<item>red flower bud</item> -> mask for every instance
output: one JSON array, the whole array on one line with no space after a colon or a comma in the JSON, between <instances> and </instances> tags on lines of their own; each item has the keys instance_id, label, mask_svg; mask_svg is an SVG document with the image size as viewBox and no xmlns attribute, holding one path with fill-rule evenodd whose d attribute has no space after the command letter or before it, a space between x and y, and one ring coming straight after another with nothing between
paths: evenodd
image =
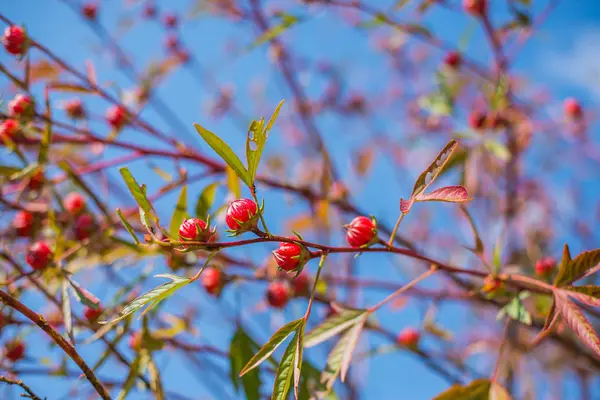
<instances>
[{"instance_id":1,"label":"red flower bud","mask_svg":"<svg viewBox=\"0 0 600 400\"><path fill-rule=\"evenodd\" d=\"M106 111L105 117L108 123L112 128L116 130L120 130L128 121L127 112L121 105L115 105L111 107Z\"/></svg>"},{"instance_id":2,"label":"red flower bud","mask_svg":"<svg viewBox=\"0 0 600 400\"><path fill-rule=\"evenodd\" d=\"M311 280L308 273L303 272L296 277L291 280L291 284L292 290L293 295L297 297L300 296L307 296L310 292L310 288Z\"/></svg>"},{"instance_id":3,"label":"red flower bud","mask_svg":"<svg viewBox=\"0 0 600 400\"><path fill-rule=\"evenodd\" d=\"M267 301L272 307L279 308L283 308L287 303L289 299L289 291L287 287L284 283L280 282L273 282L269 284L266 295Z\"/></svg>"},{"instance_id":4,"label":"red flower bud","mask_svg":"<svg viewBox=\"0 0 600 400\"><path fill-rule=\"evenodd\" d=\"M13 119L5 119L0 126L0 145L4 144L4 138L14 141L15 138L20 129L18 120Z\"/></svg>"},{"instance_id":5,"label":"red flower bud","mask_svg":"<svg viewBox=\"0 0 600 400\"><path fill-rule=\"evenodd\" d=\"M9 115L13 117L19 118L29 116L33 113L33 103L31 99L28 95L18 94L8 103L8 107Z\"/></svg>"},{"instance_id":6,"label":"red flower bud","mask_svg":"<svg viewBox=\"0 0 600 400\"><path fill-rule=\"evenodd\" d=\"M86 307L84 311L84 317L91 323L95 323L104 311L99 305L97 309L95 309L91 307Z\"/></svg>"},{"instance_id":7,"label":"red flower bud","mask_svg":"<svg viewBox=\"0 0 600 400\"><path fill-rule=\"evenodd\" d=\"M225 222L231 230L238 230L241 228L249 228L256 227L257 206L255 202L249 199L240 199L231 202L227 210ZM253 224L255 226L247 226Z\"/></svg>"},{"instance_id":8,"label":"red flower bud","mask_svg":"<svg viewBox=\"0 0 600 400\"><path fill-rule=\"evenodd\" d=\"M352 220L349 224L345 226L346 230L346 239L349 245L354 248L359 248L370 244L377 235L377 229L372 219L362 216L358 216Z\"/></svg>"},{"instance_id":9,"label":"red flower bud","mask_svg":"<svg viewBox=\"0 0 600 400\"><path fill-rule=\"evenodd\" d=\"M33 214L29 212L20 210L16 213L13 222L13 227L15 228L17 236L23 237L31 235L32 230L33 226L34 218Z\"/></svg>"},{"instance_id":10,"label":"red flower bud","mask_svg":"<svg viewBox=\"0 0 600 400\"><path fill-rule=\"evenodd\" d=\"M73 99L66 102L64 108L68 116L73 119L81 119L86 116L86 112L80 99Z\"/></svg>"},{"instance_id":11,"label":"red flower bud","mask_svg":"<svg viewBox=\"0 0 600 400\"><path fill-rule=\"evenodd\" d=\"M163 20L164 25L168 28L175 28L177 25L178 20L176 15L172 13L169 13L164 15Z\"/></svg>"},{"instance_id":12,"label":"red flower bud","mask_svg":"<svg viewBox=\"0 0 600 400\"><path fill-rule=\"evenodd\" d=\"M420 338L420 333L417 329L413 328L404 328L400 333L397 338L397 342L401 345L410 348L416 348L419 342Z\"/></svg>"},{"instance_id":13,"label":"red flower bud","mask_svg":"<svg viewBox=\"0 0 600 400\"><path fill-rule=\"evenodd\" d=\"M5 345L5 356L9 361L14 362L18 361L24 357L25 353L25 345L22 341L18 340L13 340L15 341L10 342Z\"/></svg>"},{"instance_id":14,"label":"red flower bud","mask_svg":"<svg viewBox=\"0 0 600 400\"><path fill-rule=\"evenodd\" d=\"M179 229L179 236L181 241L187 241L210 242L214 241L215 235L214 231L211 232L205 221L201 219L197 218L190 218L183 221Z\"/></svg>"},{"instance_id":15,"label":"red flower bud","mask_svg":"<svg viewBox=\"0 0 600 400\"><path fill-rule=\"evenodd\" d=\"M26 261L33 269L38 270L44 269L46 267L51 263L53 257L53 253L47 243L43 241L38 241L30 247L26 256Z\"/></svg>"},{"instance_id":16,"label":"red flower bud","mask_svg":"<svg viewBox=\"0 0 600 400\"><path fill-rule=\"evenodd\" d=\"M480 130L484 128L486 123L486 113L478 110L474 110L469 114L468 119L468 121L469 127L475 130Z\"/></svg>"},{"instance_id":17,"label":"red flower bud","mask_svg":"<svg viewBox=\"0 0 600 400\"><path fill-rule=\"evenodd\" d=\"M5 28L3 39L3 44L7 52L14 55L21 55L25 53L27 45L27 35L25 31L21 26L14 25Z\"/></svg>"},{"instance_id":18,"label":"red flower bud","mask_svg":"<svg viewBox=\"0 0 600 400\"><path fill-rule=\"evenodd\" d=\"M542 258L535 263L535 271L537 275L542 276L547 276L551 274L554 270L556 266L556 262L554 258L547 256L549 257L546 257Z\"/></svg>"},{"instance_id":19,"label":"red flower bud","mask_svg":"<svg viewBox=\"0 0 600 400\"><path fill-rule=\"evenodd\" d=\"M222 271L216 268L207 268L202 274L202 283L207 292L212 295L218 295L222 288L224 283L225 279L224 275Z\"/></svg>"},{"instance_id":20,"label":"red flower bud","mask_svg":"<svg viewBox=\"0 0 600 400\"><path fill-rule=\"evenodd\" d=\"M74 229L75 237L79 240L84 240L90 237L96 228L95 223L93 217L89 214L84 214L79 216L76 220L74 225Z\"/></svg>"},{"instance_id":21,"label":"red flower bud","mask_svg":"<svg viewBox=\"0 0 600 400\"><path fill-rule=\"evenodd\" d=\"M461 56L458 52L454 51L450 51L452 52L447 53L444 59L444 64L450 68L455 69L459 68L462 62L462 60Z\"/></svg>"},{"instance_id":22,"label":"red flower bud","mask_svg":"<svg viewBox=\"0 0 600 400\"><path fill-rule=\"evenodd\" d=\"M31 190L39 190L43 185L45 181L44 172L41 170L39 170L36 172L31 176L27 187Z\"/></svg>"},{"instance_id":23,"label":"red flower bud","mask_svg":"<svg viewBox=\"0 0 600 400\"><path fill-rule=\"evenodd\" d=\"M295 243L281 242L278 249L272 252L272 253L279 268L285 271L292 271L298 268L303 251L300 245Z\"/></svg>"},{"instance_id":24,"label":"red flower bud","mask_svg":"<svg viewBox=\"0 0 600 400\"><path fill-rule=\"evenodd\" d=\"M176 49L179 45L179 40L176 34L170 34L166 37L165 42L165 46L168 50L172 51Z\"/></svg>"},{"instance_id":25,"label":"red flower bud","mask_svg":"<svg viewBox=\"0 0 600 400\"><path fill-rule=\"evenodd\" d=\"M79 214L85 207L85 200L81 194L77 192L71 192L65 197L64 202L65 209L72 214Z\"/></svg>"},{"instance_id":26,"label":"red flower bud","mask_svg":"<svg viewBox=\"0 0 600 400\"><path fill-rule=\"evenodd\" d=\"M583 115L583 111L580 103L576 99L572 98L568 98L564 100L563 106L566 117L576 120L580 119Z\"/></svg>"},{"instance_id":27,"label":"red flower bud","mask_svg":"<svg viewBox=\"0 0 600 400\"><path fill-rule=\"evenodd\" d=\"M463 7L465 11L475 17L483 17L487 12L487 0L463 0Z\"/></svg>"},{"instance_id":28,"label":"red flower bud","mask_svg":"<svg viewBox=\"0 0 600 400\"><path fill-rule=\"evenodd\" d=\"M83 5L82 9L82 13L87 19L91 20L95 20L97 16L97 4L95 3L87 3Z\"/></svg>"}]
</instances>

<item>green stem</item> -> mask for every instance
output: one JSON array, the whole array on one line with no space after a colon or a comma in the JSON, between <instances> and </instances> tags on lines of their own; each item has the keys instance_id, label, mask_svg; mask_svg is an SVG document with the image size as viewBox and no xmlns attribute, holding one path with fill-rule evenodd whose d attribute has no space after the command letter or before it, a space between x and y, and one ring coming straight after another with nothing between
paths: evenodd
<instances>
[{"instance_id":1,"label":"green stem","mask_svg":"<svg viewBox=\"0 0 600 400\"><path fill-rule=\"evenodd\" d=\"M190 282L193 282L197 280L200 276L209 263L214 257L218 252L219 250L213 252L208 256L203 265L200 269L190 280Z\"/></svg>"},{"instance_id":2,"label":"green stem","mask_svg":"<svg viewBox=\"0 0 600 400\"><path fill-rule=\"evenodd\" d=\"M402 293L414 286L421 281L435 273L438 269L436 265L432 265L430 269L413 280L397 290L375 305L369 308L367 312L372 313L376 311L381 307Z\"/></svg>"},{"instance_id":3,"label":"green stem","mask_svg":"<svg viewBox=\"0 0 600 400\"><path fill-rule=\"evenodd\" d=\"M252 196L257 206L257 209L259 209L259 217L261 222L268 237L272 236L271 235L267 227L265 220L263 216L263 211L261 211L258 205L258 200L256 195L253 190L252 192Z\"/></svg>"},{"instance_id":4,"label":"green stem","mask_svg":"<svg viewBox=\"0 0 600 400\"><path fill-rule=\"evenodd\" d=\"M403 213L402 212L397 220L395 225L390 236L390 238L388 242L388 246L392 246L394 242L396 235L398 229L403 218L405 214Z\"/></svg>"},{"instance_id":5,"label":"green stem","mask_svg":"<svg viewBox=\"0 0 600 400\"><path fill-rule=\"evenodd\" d=\"M315 277L311 294L305 315L304 316L304 320L307 321L311 310L317 286L321 271L328 253L323 253L321 256L320 261L318 267L317 273Z\"/></svg>"}]
</instances>

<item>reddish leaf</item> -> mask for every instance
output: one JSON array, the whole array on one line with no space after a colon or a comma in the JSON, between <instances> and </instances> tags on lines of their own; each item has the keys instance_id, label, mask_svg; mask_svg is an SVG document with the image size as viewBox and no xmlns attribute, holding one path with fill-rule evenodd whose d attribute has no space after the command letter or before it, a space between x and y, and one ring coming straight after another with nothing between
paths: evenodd
<instances>
[{"instance_id":1,"label":"reddish leaf","mask_svg":"<svg viewBox=\"0 0 600 400\"><path fill-rule=\"evenodd\" d=\"M454 202L458 203L465 202L469 200L467 189L462 186L458 185L456 186L451 186L443 187L432 192L427 194L422 194L416 197L416 201L433 201Z\"/></svg>"},{"instance_id":2,"label":"reddish leaf","mask_svg":"<svg viewBox=\"0 0 600 400\"><path fill-rule=\"evenodd\" d=\"M564 287L565 291L562 292L564 293L580 302L596 307L600 307L600 286L589 285L585 286L577 286L579 287L570 286Z\"/></svg>"},{"instance_id":3,"label":"reddish leaf","mask_svg":"<svg viewBox=\"0 0 600 400\"><path fill-rule=\"evenodd\" d=\"M575 259L571 260L569 250L567 245L565 245L564 255L560 265L558 273L554 283L555 285L560 286L574 282L584 276L586 272L600 263L600 249L593 250L584 252L578 255Z\"/></svg>"},{"instance_id":4,"label":"reddish leaf","mask_svg":"<svg viewBox=\"0 0 600 400\"><path fill-rule=\"evenodd\" d=\"M557 308L559 309L564 320L579 338L598 355L600 355L600 341L594 329L587 318L575 304L569 300L568 296L562 291L558 290L554 292Z\"/></svg>"}]
</instances>

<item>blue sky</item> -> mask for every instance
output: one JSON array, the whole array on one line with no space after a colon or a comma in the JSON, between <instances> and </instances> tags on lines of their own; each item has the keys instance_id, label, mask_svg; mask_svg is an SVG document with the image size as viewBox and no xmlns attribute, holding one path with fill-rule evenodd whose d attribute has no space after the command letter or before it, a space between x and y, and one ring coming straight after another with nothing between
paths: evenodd
<instances>
[{"instance_id":1,"label":"blue sky","mask_svg":"<svg viewBox=\"0 0 600 400\"><path fill-rule=\"evenodd\" d=\"M598 51L600 10L595 0L563 1L522 51L514 66L519 75L533 82L535 87L545 87L557 101L543 113L559 119L563 104L559 99L569 96L580 98L586 109L594 110L600 100L600 55ZM290 99L290 94L279 70L270 63L266 45L250 51L243 50L257 34L248 23L233 23L209 17L200 17L185 24L181 30L182 41L188 46L204 70L209 72L217 83L233 87L236 95L236 106L251 118L269 114L281 98ZM364 132L373 128L401 138L415 133L391 109L375 112L367 125L355 118L342 119L332 114L317 117L317 123L344 179L353 184L353 201L391 226L396 217L399 197L409 195L414 179L443 144L443 139L423 139L406 146L407 154L415 154L408 167L399 170L378 154L367 182L360 182L352 170L350 158L355 150L368 144L370 139ZM339 22L339 15L305 10L292 1L274 1L267 4L308 18L281 37L301 59L326 61L340 67L346 75L348 91L359 91L369 95L386 92L396 79L390 71L387 59L373 50L372 38ZM105 51L99 51L98 38L73 10L58 0L30 0L26 2L1 2L0 12L14 21L24 23L31 35L81 71L87 58L94 63L100 81L123 90L133 89L131 82L114 67L114 59ZM183 303L196 305L201 313L198 338L186 337L188 341L210 344L226 349L231 335L231 322L236 316L232 311L242 297L243 323L260 341L285 322L302 315L306 302L297 300L284 313L263 311L255 306L264 296L264 284L251 283L228 288L222 299L215 301L198 288L186 288L169 301L164 310L177 313ZM192 122L198 122L220 135L242 154L245 131L228 118L216 119L209 117L206 106L215 92L201 80L194 79L188 70L181 70L168 77L156 92L189 130L175 130L152 109L146 109L141 116L163 131L210 154L193 131ZM406 352L392 352L357 365L351 372L360 384L364 398L417 400L430 398L448 385ZM565 164L547 170L540 168L537 161L562 147L563 143L548 143L536 135L537 149L528 153L527 174L557 188L574 179L575 185L589 195L580 207L591 212L598 202L598 191L589 187L598 179L597 164L589 163L588 173L573 178L574 172ZM194 377L214 369L206 364L201 371L194 369L183 355L172 352L159 356L167 389L181 389L195 399L235 398L230 388L224 390L219 382L217 398L209 386L201 385ZM163 29L158 23L145 21L117 40L133 58L138 71L163 56ZM402 282L415 274L415 264L402 259L392 263L388 256L370 255L357 260L360 277ZM284 233L283 217L306 211L306 204L290 201L283 193L266 188L259 188L267 203L267 219L272 230ZM456 43L470 28L472 21L453 12L437 11L425 21L427 27L451 43ZM379 321L390 330L420 324L428 303L411 301L402 311L381 313ZM464 327L477 322L477 317L469 314L458 304L440 307L438 321L450 330L465 333ZM111 30L119 23L117 16L137 15L139 9L115 0L101 2L100 23ZM492 60L479 28L474 29L467 52L484 63ZM299 78L309 96L318 96L323 90L324 80L312 70L301 73ZM86 283L100 299L110 299L116 288L107 288L95 279L99 274L83 272L77 278ZM128 165L138 179L148 184L151 193L162 184L143 162ZM69 388L62 382L48 391L49 379L31 378L26 381L51 399L57 398ZM267 143L266 156L279 153L288 156L289 140L276 129ZM102 117L107 103L90 98L85 101L96 120L89 126L99 132L106 130ZM436 223L433 231L450 235L467 242L471 241L467 226ZM268 257L273 246L256 246L231 253L241 255L260 263ZM435 219L447 222L456 217L455 209L446 205L426 205ZM279 128L297 125L292 102L288 101L278 121ZM156 204L163 220L167 222L178 193L173 193ZM126 128L121 138L155 147L161 145ZM358 299L364 305L372 304L387 294L380 291L364 291ZM118 195L114 188L109 188L111 207L133 205L132 200ZM321 367L326 345L307 351L307 357ZM121 376L126 372L119 366L111 364L100 371L101 376ZM97 345L79 346L84 358L94 360L99 354ZM119 271L119 276L127 280L136 277L145 266L141 265ZM377 336L369 335L359 346L359 351L383 343ZM172 0L168 7L179 12L189 9L190 1ZM494 242L499 232L498 226L490 226L483 233L489 244ZM193 202L208 180L190 185L190 197ZM482 372L489 373L488 358L470 360ZM420 223L416 212L405 220L403 228L412 229ZM558 209L572 211L573 204L558 195L556 201ZM152 270L159 274L168 271L163 261L157 260ZM343 231L333 229L331 243L341 243ZM341 268L348 259L334 258L328 268ZM559 256L561 243L574 238L563 235L557 239L555 256ZM464 252L451 255L454 263L469 260ZM230 44L237 44L241 50L233 56L225 51ZM505 16L505 10L495 2L494 18ZM435 352L437 342L426 338L423 346ZM391 1L370 1L372 5L384 10ZM47 341L41 340L32 349L47 351ZM31 296L28 305L43 307L39 299ZM53 97L54 105L72 96ZM104 156L111 159L121 153L111 150ZM1 53L0 60L10 66L8 55ZM589 135L598 142L598 131L593 129ZM132 394L131 399L146 399L147 395ZM222 369L227 366L214 359L208 359ZM263 87L264 91L258 96L251 89ZM199 171L193 166L187 166L191 175ZM318 239L314 233L308 232L308 239ZM581 244L575 241L574 248L582 251ZM158 163L163 166L173 172L172 165ZM440 281L433 281L429 287L437 287ZM264 385L264 391L270 391L270 382ZM551 216L560 225L560 216ZM448 258L449 254L441 253L436 256ZM249 119L242 117L242 123L249 124ZM223 189L218 200L224 202ZM161 283L157 278L147 284ZM118 173L115 167L112 176L116 178ZM427 86L432 82L415 82ZM314 273L316 264L308 267ZM537 10L541 1L534 1Z\"/></svg>"}]
</instances>

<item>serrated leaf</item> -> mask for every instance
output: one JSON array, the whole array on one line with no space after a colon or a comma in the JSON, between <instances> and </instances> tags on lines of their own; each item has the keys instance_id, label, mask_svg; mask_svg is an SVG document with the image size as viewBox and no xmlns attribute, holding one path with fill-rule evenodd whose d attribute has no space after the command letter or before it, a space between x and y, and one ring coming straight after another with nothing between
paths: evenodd
<instances>
[{"instance_id":1,"label":"serrated leaf","mask_svg":"<svg viewBox=\"0 0 600 400\"><path fill-rule=\"evenodd\" d=\"M364 313L349 330L347 333L349 335L347 347L346 347L342 356L340 376L342 382L344 382L348 370L351 362L354 351L363 328L369 314Z\"/></svg>"},{"instance_id":2,"label":"serrated leaf","mask_svg":"<svg viewBox=\"0 0 600 400\"><path fill-rule=\"evenodd\" d=\"M298 331L296 334L290 342L283 355L276 371L273 392L271 398L273 400L286 400L292 385L294 374L294 370L296 362L296 354Z\"/></svg>"},{"instance_id":3,"label":"serrated leaf","mask_svg":"<svg viewBox=\"0 0 600 400\"><path fill-rule=\"evenodd\" d=\"M264 43L272 40L288 29L295 24L300 21L297 17L287 14L282 14L280 23L271 27L259 36L249 47L250 50Z\"/></svg>"},{"instance_id":4,"label":"serrated leaf","mask_svg":"<svg viewBox=\"0 0 600 400\"><path fill-rule=\"evenodd\" d=\"M461 203L465 202L469 200L468 193L467 189L462 186L459 185L455 186L451 186L443 187L439 189L435 190L427 194L423 193L414 200L419 202L432 201L453 202L457 203Z\"/></svg>"},{"instance_id":5,"label":"serrated leaf","mask_svg":"<svg viewBox=\"0 0 600 400\"><path fill-rule=\"evenodd\" d=\"M202 191L197 201L195 209L195 213L196 217L204 219L208 216L210 208L213 205L216 194L216 191L220 184L219 182L215 182L206 186Z\"/></svg>"},{"instance_id":6,"label":"serrated leaf","mask_svg":"<svg viewBox=\"0 0 600 400\"><path fill-rule=\"evenodd\" d=\"M117 397L117 400L124 400L129 393L133 387L136 381L140 368L142 360L142 356L140 352L131 364L129 372L122 386L122 388Z\"/></svg>"},{"instance_id":7,"label":"serrated leaf","mask_svg":"<svg viewBox=\"0 0 600 400\"><path fill-rule=\"evenodd\" d=\"M228 145L223 140L213 133L207 130L198 124L194 124L197 131L206 142L236 173L241 180L249 187L253 184L249 173L246 169L238 157Z\"/></svg>"},{"instance_id":8,"label":"serrated leaf","mask_svg":"<svg viewBox=\"0 0 600 400\"><path fill-rule=\"evenodd\" d=\"M366 314L367 310L343 310L331 316L309 332L306 335L304 342L305 347L310 348L336 335L354 325L362 316Z\"/></svg>"},{"instance_id":9,"label":"serrated leaf","mask_svg":"<svg viewBox=\"0 0 600 400\"><path fill-rule=\"evenodd\" d=\"M149 215L156 223L157 219L153 212L153 208L151 204L147 198L145 193L135 179L128 169L124 167L119 170L130 192L145 215Z\"/></svg>"},{"instance_id":10,"label":"serrated leaf","mask_svg":"<svg viewBox=\"0 0 600 400\"><path fill-rule=\"evenodd\" d=\"M566 244L565 248L557 276L554 282L555 286L562 286L573 282L583 277L588 270L596 266L600 261L600 249L597 249L583 252L573 259L570 259L570 253Z\"/></svg>"},{"instance_id":11,"label":"serrated leaf","mask_svg":"<svg viewBox=\"0 0 600 400\"><path fill-rule=\"evenodd\" d=\"M491 386L491 382L486 379L478 379L465 386L461 385L455 385L437 396L432 400L489 400L489 394Z\"/></svg>"},{"instance_id":12,"label":"serrated leaf","mask_svg":"<svg viewBox=\"0 0 600 400\"><path fill-rule=\"evenodd\" d=\"M600 307L600 286L588 285L583 286L570 286L562 287L565 291L566 294L575 299L586 304L596 307Z\"/></svg>"},{"instance_id":13,"label":"serrated leaf","mask_svg":"<svg viewBox=\"0 0 600 400\"><path fill-rule=\"evenodd\" d=\"M288 323L275 332L271 337L252 358L245 366L240 373L241 377L259 365L265 360L271 356L271 355L284 340L302 323L303 319L298 319Z\"/></svg>"},{"instance_id":14,"label":"serrated leaf","mask_svg":"<svg viewBox=\"0 0 600 400\"><path fill-rule=\"evenodd\" d=\"M171 281L155 288L141 295L125 306L120 312L118 317L110 321L103 321L99 323L113 323L123 319L124 318L149 304L149 308L153 307L161 301L173 294L174 292L190 282L190 278L185 278L169 274L161 274L154 277L161 277L170 279Z\"/></svg>"},{"instance_id":15,"label":"serrated leaf","mask_svg":"<svg viewBox=\"0 0 600 400\"><path fill-rule=\"evenodd\" d=\"M243 329L239 327L231 340L229 352L230 366L230 378L236 390L239 390L239 375L244 365L252 359L253 355L253 342ZM243 376L241 380L245 395L246 400L260 400L260 389L261 383L259 369L254 369Z\"/></svg>"},{"instance_id":16,"label":"serrated leaf","mask_svg":"<svg viewBox=\"0 0 600 400\"><path fill-rule=\"evenodd\" d=\"M522 301L529 296L529 292L521 292L518 296L514 297L510 302L499 311L497 315L497 319L501 319L504 315L508 315L512 319L519 321L527 325L531 325L532 321L531 315L525 308Z\"/></svg>"},{"instance_id":17,"label":"serrated leaf","mask_svg":"<svg viewBox=\"0 0 600 400\"><path fill-rule=\"evenodd\" d=\"M557 308L560 312L564 320L578 337L591 349L598 355L600 356L600 341L594 329L587 318L575 304L568 299L567 295L562 291L558 290L554 292Z\"/></svg>"},{"instance_id":18,"label":"serrated leaf","mask_svg":"<svg viewBox=\"0 0 600 400\"><path fill-rule=\"evenodd\" d=\"M455 140L451 140L437 156L435 159L424 172L422 172L416 181L411 196L407 203L407 201L401 199L401 209L404 208L403 213L407 213L416 199L425 192L425 191L435 180L451 157L458 144ZM402 202L406 202L403 208Z\"/></svg>"},{"instance_id":19,"label":"serrated leaf","mask_svg":"<svg viewBox=\"0 0 600 400\"><path fill-rule=\"evenodd\" d=\"M65 329L67 333L69 340L74 344L73 329L73 323L71 303L69 293L68 287L69 285L66 279L62 279L62 311Z\"/></svg>"},{"instance_id":20,"label":"serrated leaf","mask_svg":"<svg viewBox=\"0 0 600 400\"><path fill-rule=\"evenodd\" d=\"M117 208L117 213L122 223L133 239L135 243L139 245L141 243L140 242L137 237L133 228L124 217L120 208Z\"/></svg>"},{"instance_id":21,"label":"serrated leaf","mask_svg":"<svg viewBox=\"0 0 600 400\"><path fill-rule=\"evenodd\" d=\"M177 238L178 236L179 228L181 224L187 216L187 186L183 186L180 193L175 209L174 209L170 224L169 232L172 238Z\"/></svg>"},{"instance_id":22,"label":"serrated leaf","mask_svg":"<svg viewBox=\"0 0 600 400\"><path fill-rule=\"evenodd\" d=\"M254 182L260 161L268 135L277 117L284 102L282 99L273 113L266 126L265 125L264 119L252 122L248 131L246 142L246 152L248 171L252 182Z\"/></svg>"},{"instance_id":23,"label":"serrated leaf","mask_svg":"<svg viewBox=\"0 0 600 400\"><path fill-rule=\"evenodd\" d=\"M323 386L317 394L319 398L325 397L332 389L335 382L341 371L341 367L345 349L349 346L352 335L352 331L348 331L342 335L337 343L332 349L328 356L325 367L321 375L320 382Z\"/></svg>"}]
</instances>

